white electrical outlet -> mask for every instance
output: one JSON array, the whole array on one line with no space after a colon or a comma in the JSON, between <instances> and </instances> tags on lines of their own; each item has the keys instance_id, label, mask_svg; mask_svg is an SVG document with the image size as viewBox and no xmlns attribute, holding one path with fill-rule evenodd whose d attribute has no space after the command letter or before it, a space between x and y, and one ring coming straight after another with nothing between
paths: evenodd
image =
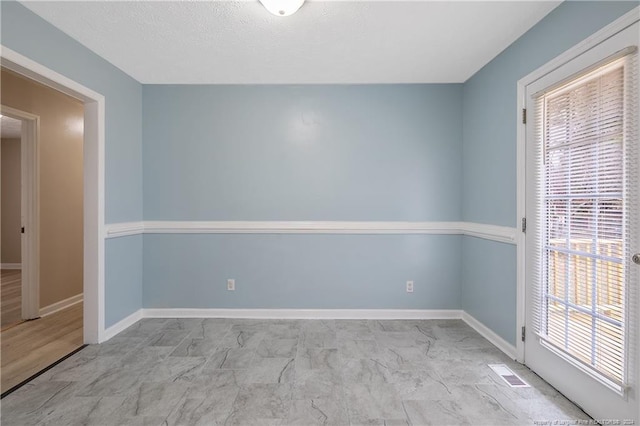
<instances>
[{"instance_id":1,"label":"white electrical outlet","mask_svg":"<svg viewBox=\"0 0 640 426\"><path fill-rule=\"evenodd\" d=\"M235 291L235 280L233 279L228 279L227 282L227 290L230 291Z\"/></svg>"},{"instance_id":2,"label":"white electrical outlet","mask_svg":"<svg viewBox=\"0 0 640 426\"><path fill-rule=\"evenodd\" d=\"M407 281L406 284L406 292L411 293L413 292L414 288L414 282L412 281Z\"/></svg>"}]
</instances>

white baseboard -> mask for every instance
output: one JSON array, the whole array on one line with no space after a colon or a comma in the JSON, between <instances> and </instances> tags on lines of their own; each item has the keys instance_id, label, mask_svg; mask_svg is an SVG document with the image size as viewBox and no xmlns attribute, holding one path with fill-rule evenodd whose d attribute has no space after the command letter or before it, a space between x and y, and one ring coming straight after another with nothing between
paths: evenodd
<instances>
[{"instance_id":1,"label":"white baseboard","mask_svg":"<svg viewBox=\"0 0 640 426\"><path fill-rule=\"evenodd\" d=\"M164 308L157 309L151 308L143 310L143 318L243 318L266 319L380 319L458 319L462 318L462 310L416 310L394 309L184 309Z\"/></svg>"},{"instance_id":2,"label":"white baseboard","mask_svg":"<svg viewBox=\"0 0 640 426\"><path fill-rule=\"evenodd\" d=\"M516 348L469 314L461 310L415 310L393 309L227 309L205 308L201 309L181 308L148 308L138 310L105 330L99 342L105 342L143 318L238 318L261 319L372 319L377 320L410 319L461 319L512 359L516 359Z\"/></svg>"},{"instance_id":3,"label":"white baseboard","mask_svg":"<svg viewBox=\"0 0 640 426\"><path fill-rule=\"evenodd\" d=\"M22 264L20 263L1 263L0 265L0 269L7 270L17 270L22 269Z\"/></svg>"},{"instance_id":4,"label":"white baseboard","mask_svg":"<svg viewBox=\"0 0 640 426\"><path fill-rule=\"evenodd\" d=\"M475 318L466 312L462 311L462 319L466 323L499 349L512 359L517 359L517 348L505 340Z\"/></svg>"},{"instance_id":5,"label":"white baseboard","mask_svg":"<svg viewBox=\"0 0 640 426\"><path fill-rule=\"evenodd\" d=\"M380 320L403 319L462 319L462 310L412 310L396 309L392 310L382 309L224 309L156 308L139 310L106 329L99 338L100 343L105 342L143 318L238 318L261 319L376 319Z\"/></svg>"},{"instance_id":6,"label":"white baseboard","mask_svg":"<svg viewBox=\"0 0 640 426\"><path fill-rule=\"evenodd\" d=\"M133 313L109 327L105 329L101 336L99 338L99 343L102 343L110 339L126 329L127 328L136 323L143 318L143 309L139 309Z\"/></svg>"},{"instance_id":7,"label":"white baseboard","mask_svg":"<svg viewBox=\"0 0 640 426\"><path fill-rule=\"evenodd\" d=\"M39 316L44 317L50 315L59 311L65 309L83 301L83 293L79 294L71 297L60 301L39 309Z\"/></svg>"},{"instance_id":8,"label":"white baseboard","mask_svg":"<svg viewBox=\"0 0 640 426\"><path fill-rule=\"evenodd\" d=\"M395 309L391 310L385 309L226 309L206 308L202 309L180 308L149 308L139 310L104 330L99 339L100 344L107 341L143 318L238 318L261 319L377 319L381 320L402 319L462 319L462 310L415 310Z\"/></svg>"}]
</instances>

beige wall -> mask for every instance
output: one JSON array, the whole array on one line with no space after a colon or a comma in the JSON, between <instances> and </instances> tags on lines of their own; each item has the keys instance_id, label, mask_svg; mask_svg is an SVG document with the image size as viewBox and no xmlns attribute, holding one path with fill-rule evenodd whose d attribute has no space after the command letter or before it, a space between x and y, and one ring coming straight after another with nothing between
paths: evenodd
<instances>
[{"instance_id":1,"label":"beige wall","mask_svg":"<svg viewBox=\"0 0 640 426\"><path fill-rule=\"evenodd\" d=\"M40 116L40 136L39 145L40 167L40 306L44 307L64 299L77 295L83 291L83 134L84 109L81 102L61 93L3 69L1 73L1 95L0 102L4 105Z\"/></svg>"},{"instance_id":2,"label":"beige wall","mask_svg":"<svg viewBox=\"0 0 640 426\"><path fill-rule=\"evenodd\" d=\"M21 186L20 182L21 178L21 150L20 139L2 139L0 144L1 170L1 197L0 204L1 216L0 220L1 222L0 263L21 263Z\"/></svg>"}]
</instances>

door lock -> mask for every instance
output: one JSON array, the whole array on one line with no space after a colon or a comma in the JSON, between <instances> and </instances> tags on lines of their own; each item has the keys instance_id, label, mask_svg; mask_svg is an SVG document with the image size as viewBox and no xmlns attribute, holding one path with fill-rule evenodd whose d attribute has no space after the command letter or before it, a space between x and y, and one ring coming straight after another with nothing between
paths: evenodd
<instances>
[{"instance_id":1,"label":"door lock","mask_svg":"<svg viewBox=\"0 0 640 426\"><path fill-rule=\"evenodd\" d=\"M637 253L632 256L632 261L636 264L640 265L640 253Z\"/></svg>"}]
</instances>

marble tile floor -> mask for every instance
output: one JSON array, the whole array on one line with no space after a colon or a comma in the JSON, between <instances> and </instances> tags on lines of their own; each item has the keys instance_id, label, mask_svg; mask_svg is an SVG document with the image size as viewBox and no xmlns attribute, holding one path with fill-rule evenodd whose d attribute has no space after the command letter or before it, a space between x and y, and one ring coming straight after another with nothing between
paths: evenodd
<instances>
[{"instance_id":1,"label":"marble tile floor","mask_svg":"<svg viewBox=\"0 0 640 426\"><path fill-rule=\"evenodd\" d=\"M159 319L144 319L103 344L89 346L1 400L1 424L6 425L415 425L509 425L532 424L538 420L590 419L587 415L525 367L511 360L461 320L396 320L392 321L346 320ZM510 388L488 368L487 363L505 363L531 384L531 388Z\"/></svg>"}]
</instances>

